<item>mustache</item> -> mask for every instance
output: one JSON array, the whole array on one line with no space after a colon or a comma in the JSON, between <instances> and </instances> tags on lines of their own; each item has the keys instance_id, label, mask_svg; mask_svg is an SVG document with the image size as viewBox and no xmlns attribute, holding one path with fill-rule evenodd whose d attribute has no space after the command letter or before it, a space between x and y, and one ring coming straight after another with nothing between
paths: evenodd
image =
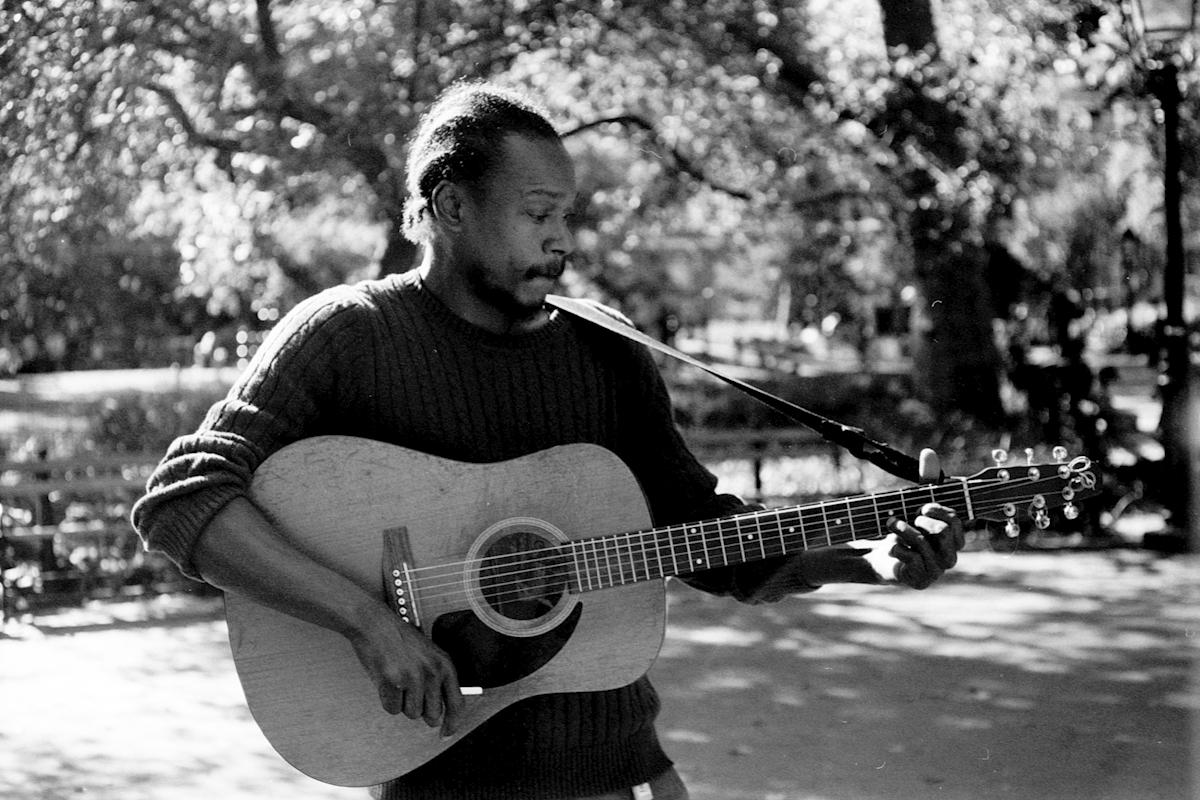
<instances>
[{"instance_id":1,"label":"mustache","mask_svg":"<svg viewBox=\"0 0 1200 800\"><path fill-rule=\"evenodd\" d=\"M564 273L567 265L565 259L557 259L533 266L531 266L526 273L527 278L546 278L556 280Z\"/></svg>"}]
</instances>

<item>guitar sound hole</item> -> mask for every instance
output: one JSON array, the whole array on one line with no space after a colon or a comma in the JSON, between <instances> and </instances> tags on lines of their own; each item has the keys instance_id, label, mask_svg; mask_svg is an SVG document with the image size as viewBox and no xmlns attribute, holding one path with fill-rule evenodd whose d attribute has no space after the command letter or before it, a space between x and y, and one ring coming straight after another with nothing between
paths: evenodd
<instances>
[{"instance_id":1,"label":"guitar sound hole","mask_svg":"<svg viewBox=\"0 0 1200 800\"><path fill-rule=\"evenodd\" d=\"M538 619L555 609L568 588L569 561L555 545L532 531L516 531L498 538L482 554L479 582L480 590L488 605L502 616L511 620L526 621Z\"/></svg>"}]
</instances>

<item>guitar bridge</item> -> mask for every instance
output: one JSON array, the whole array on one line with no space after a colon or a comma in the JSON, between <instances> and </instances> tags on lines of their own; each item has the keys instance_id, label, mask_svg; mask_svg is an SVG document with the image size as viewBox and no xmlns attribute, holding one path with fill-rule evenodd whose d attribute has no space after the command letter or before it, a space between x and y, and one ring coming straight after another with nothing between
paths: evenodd
<instances>
[{"instance_id":1,"label":"guitar bridge","mask_svg":"<svg viewBox=\"0 0 1200 800\"><path fill-rule=\"evenodd\" d=\"M383 531L382 567L383 588L386 602L404 621L420 629L420 621L410 568L411 554L406 527L402 526Z\"/></svg>"}]
</instances>

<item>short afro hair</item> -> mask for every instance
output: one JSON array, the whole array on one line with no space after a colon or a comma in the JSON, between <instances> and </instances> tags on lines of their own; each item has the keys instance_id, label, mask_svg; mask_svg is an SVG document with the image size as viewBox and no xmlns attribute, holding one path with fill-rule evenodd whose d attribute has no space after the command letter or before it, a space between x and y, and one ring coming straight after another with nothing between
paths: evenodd
<instances>
[{"instance_id":1,"label":"short afro hair","mask_svg":"<svg viewBox=\"0 0 1200 800\"><path fill-rule=\"evenodd\" d=\"M403 232L406 238L417 244L428 242L432 236L430 205L433 191L444 179L478 186L493 168L500 157L504 139L511 134L558 140L560 135L549 120L547 112L535 101L521 91L485 82L457 82L442 93L422 117L410 141L407 163L406 186L408 194L404 207Z\"/></svg>"}]
</instances>

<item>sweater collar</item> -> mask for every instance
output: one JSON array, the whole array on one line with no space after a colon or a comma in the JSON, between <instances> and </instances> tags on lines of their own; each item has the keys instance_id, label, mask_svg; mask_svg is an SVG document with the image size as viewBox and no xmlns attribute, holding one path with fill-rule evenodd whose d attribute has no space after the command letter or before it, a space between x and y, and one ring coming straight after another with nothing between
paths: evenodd
<instances>
[{"instance_id":1,"label":"sweater collar","mask_svg":"<svg viewBox=\"0 0 1200 800\"><path fill-rule=\"evenodd\" d=\"M549 319L546 324L533 331L518 333L496 333L480 327L457 315L426 287L416 269L392 277L393 285L402 292L412 296L423 313L468 341L487 346L509 349L523 349L534 348L557 336L568 324L564 314L560 310L548 307Z\"/></svg>"}]
</instances>

